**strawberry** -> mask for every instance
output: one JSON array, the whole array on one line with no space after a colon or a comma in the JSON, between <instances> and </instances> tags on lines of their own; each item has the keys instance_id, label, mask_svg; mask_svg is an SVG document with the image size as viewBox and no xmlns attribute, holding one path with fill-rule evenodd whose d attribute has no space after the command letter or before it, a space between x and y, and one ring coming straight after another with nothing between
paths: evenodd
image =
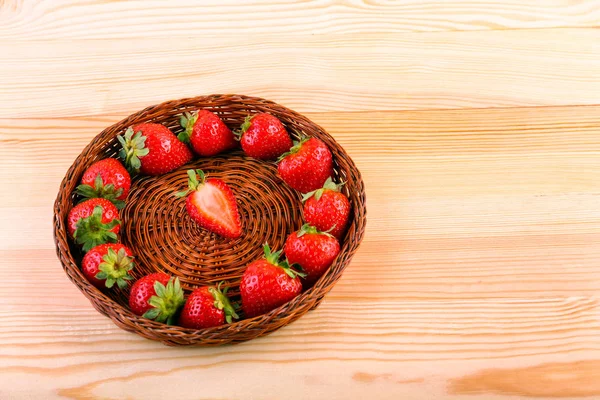
<instances>
[{"instance_id":1,"label":"strawberry","mask_svg":"<svg viewBox=\"0 0 600 400\"><path fill-rule=\"evenodd\" d=\"M212 178L207 180L202 170L188 170L188 190L176 193L176 197L182 197L187 196L186 201L186 209L191 218L202 227L212 232L228 238L236 238L240 237L242 233L240 217L233 192L225 182L219 179Z\"/></svg>"},{"instance_id":2,"label":"strawberry","mask_svg":"<svg viewBox=\"0 0 600 400\"><path fill-rule=\"evenodd\" d=\"M123 208L125 204L123 200L127 197L130 189L131 183L130 175L120 162L116 159L112 158L107 158L94 163L85 171L81 180L81 184L77 187L76 192L85 199L94 198L104 198L114 203L119 209Z\"/></svg>"},{"instance_id":3,"label":"strawberry","mask_svg":"<svg viewBox=\"0 0 600 400\"><path fill-rule=\"evenodd\" d=\"M94 247L85 255L82 261L82 272L93 285L100 289L107 288L111 288L116 281L119 288L124 289L127 287L127 281L133 279L128 273L134 268L133 255L130 249L122 244L117 243L115 244L102 244Z\"/></svg>"},{"instance_id":4,"label":"strawberry","mask_svg":"<svg viewBox=\"0 0 600 400\"><path fill-rule=\"evenodd\" d=\"M288 302L297 296L302 291L302 284L298 276L302 277L304 274L292 269L287 261L279 262L281 251L271 253L269 246L265 243L264 248L265 258L255 261L248 265L242 277L240 285L240 291L243 309L247 318L251 318L268 312Z\"/></svg>"},{"instance_id":5,"label":"strawberry","mask_svg":"<svg viewBox=\"0 0 600 400\"><path fill-rule=\"evenodd\" d=\"M164 273L154 273L145 276L136 281L132 287L129 296L129 306L133 313L158 322L165 322L168 324L173 324L175 320L177 312L184 303L184 295L178 278L173 278Z\"/></svg>"},{"instance_id":6,"label":"strawberry","mask_svg":"<svg viewBox=\"0 0 600 400\"><path fill-rule=\"evenodd\" d=\"M113 243L117 242L117 237L120 227L119 212L115 205L107 199L99 198L94 198L85 201L77 205L70 210L68 217L68 229L69 233L75 240L77 244L83 245L83 250L87 252L95 246L106 243Z\"/></svg>"},{"instance_id":7,"label":"strawberry","mask_svg":"<svg viewBox=\"0 0 600 400\"><path fill-rule=\"evenodd\" d=\"M140 172L147 175L160 175L174 170L189 162L192 158L192 154L188 147L183 143L166 127L160 124L152 123L144 123L128 128L124 136L118 136L118 139L122 146L119 156L123 159L128 169L133 172Z\"/></svg>"},{"instance_id":8,"label":"strawberry","mask_svg":"<svg viewBox=\"0 0 600 400\"><path fill-rule=\"evenodd\" d=\"M277 158L292 147L292 142L287 132L282 124L277 118L270 114L266 113L259 113L252 116L248 116L238 132L235 133L238 140L240 140L242 148L246 154L257 159L270 160Z\"/></svg>"},{"instance_id":9,"label":"strawberry","mask_svg":"<svg viewBox=\"0 0 600 400\"><path fill-rule=\"evenodd\" d=\"M186 113L180 117L180 124L185 130L178 135L179 140L185 143L191 143L192 148L198 155L205 156L213 156L222 152L236 147L237 143L233 134L230 130L217 115L207 110L201 110L195 113Z\"/></svg>"},{"instance_id":10,"label":"strawberry","mask_svg":"<svg viewBox=\"0 0 600 400\"><path fill-rule=\"evenodd\" d=\"M335 184L329 177L323 187L312 192L308 193L303 196L304 205L303 210L304 220L311 225L315 226L318 230L329 232L339 240L345 232L348 223L350 211L350 204L348 199L344 194L339 191L342 185Z\"/></svg>"},{"instance_id":11,"label":"strawberry","mask_svg":"<svg viewBox=\"0 0 600 400\"><path fill-rule=\"evenodd\" d=\"M300 230L289 235L284 246L284 252L289 263L295 264L299 264L307 275L303 283L304 288L310 288L325 272L329 268L340 251L340 246L336 238L329 233L318 231L315 227L305 224Z\"/></svg>"},{"instance_id":12,"label":"strawberry","mask_svg":"<svg viewBox=\"0 0 600 400\"><path fill-rule=\"evenodd\" d=\"M188 298L181 312L179 319L179 325L187 328L200 329L222 325L226 322L231 323L233 318L239 318L226 295L227 289L220 291L221 282L217 287L202 287L193 291Z\"/></svg>"},{"instance_id":13,"label":"strawberry","mask_svg":"<svg viewBox=\"0 0 600 400\"><path fill-rule=\"evenodd\" d=\"M327 179L333 175L333 168L332 155L328 147L320 139L304 137L299 141L295 141L293 147L279 158L278 172L284 182L292 188L304 193L312 191L321 188Z\"/></svg>"}]
</instances>

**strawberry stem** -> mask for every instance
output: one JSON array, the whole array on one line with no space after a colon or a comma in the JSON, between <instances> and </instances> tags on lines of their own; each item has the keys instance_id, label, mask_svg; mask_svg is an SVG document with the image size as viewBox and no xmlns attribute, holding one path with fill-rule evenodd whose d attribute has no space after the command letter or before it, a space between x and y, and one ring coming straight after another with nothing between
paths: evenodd
<instances>
[{"instance_id":1,"label":"strawberry stem","mask_svg":"<svg viewBox=\"0 0 600 400\"><path fill-rule=\"evenodd\" d=\"M280 257L282 250L272 253L268 244L266 242L263 246L263 250L265 255L265 259L271 264L277 267L281 267L290 278L294 279L298 276L304 278L306 275L298 264L293 264L293 269L290 265L288 260L280 261Z\"/></svg>"},{"instance_id":2,"label":"strawberry stem","mask_svg":"<svg viewBox=\"0 0 600 400\"><path fill-rule=\"evenodd\" d=\"M76 193L82 197L80 203L91 198L104 198L110 201L119 209L123 209L125 205L124 201L117 199L123 194L123 188L115 189L113 184L104 185L101 175L99 173L94 180L94 186L83 184L77 186Z\"/></svg>"},{"instance_id":3,"label":"strawberry stem","mask_svg":"<svg viewBox=\"0 0 600 400\"><path fill-rule=\"evenodd\" d=\"M333 236L329 233L333 228L334 227L331 228L327 231L321 231L319 230L315 227L307 223L302 226L296 233L296 237L301 237L306 234L314 234L325 235L333 238L335 236Z\"/></svg>"},{"instance_id":4,"label":"strawberry stem","mask_svg":"<svg viewBox=\"0 0 600 400\"><path fill-rule=\"evenodd\" d=\"M339 192L341 188L346 182L342 182L337 185L330 176L325 182L322 188L315 190L305 194L303 194L302 199L302 203L314 196L317 201L319 201L321 197L325 190L329 190Z\"/></svg>"},{"instance_id":5,"label":"strawberry stem","mask_svg":"<svg viewBox=\"0 0 600 400\"><path fill-rule=\"evenodd\" d=\"M141 130L134 134L134 130L130 127L126 131L124 136L119 135L117 138L122 147L119 153L119 157L123 160L125 165L130 172L137 173L142 165L140 159L149 153L149 149L145 147L146 136L143 136Z\"/></svg>"},{"instance_id":6,"label":"strawberry stem","mask_svg":"<svg viewBox=\"0 0 600 400\"><path fill-rule=\"evenodd\" d=\"M116 282L119 288L124 289L127 287L127 280L131 280L134 278L128 273L134 268L133 257L128 257L124 248L122 248L116 253L113 248L109 248L107 254L102 258L102 262L98 267L100 271L96 274L95 278L102 280L106 280L105 284L107 288L111 288Z\"/></svg>"},{"instance_id":7,"label":"strawberry stem","mask_svg":"<svg viewBox=\"0 0 600 400\"><path fill-rule=\"evenodd\" d=\"M180 118L180 125L185 129L177 136L179 140L185 143L189 143L190 142L193 131L194 124L196 123L198 116L197 112L192 113L186 112Z\"/></svg>"},{"instance_id":8,"label":"strawberry stem","mask_svg":"<svg viewBox=\"0 0 600 400\"><path fill-rule=\"evenodd\" d=\"M221 281L216 288L211 286L208 290L212 295L215 301L214 306L218 309L224 311L227 323L232 323L232 318L239 319L239 317L229 299L226 295L228 288L226 288L221 292L221 286L225 282Z\"/></svg>"},{"instance_id":9,"label":"strawberry stem","mask_svg":"<svg viewBox=\"0 0 600 400\"><path fill-rule=\"evenodd\" d=\"M175 318L178 311L185 303L183 290L182 289L178 278L170 278L166 286L158 281L154 282L154 288L156 295L151 297L148 302L153 307L144 313L143 317L171 325L175 322Z\"/></svg>"},{"instance_id":10,"label":"strawberry stem","mask_svg":"<svg viewBox=\"0 0 600 400\"><path fill-rule=\"evenodd\" d=\"M310 139L311 138L305 135L301 134L300 135L300 140L298 141L294 141L292 146L288 152L284 153L278 158L278 162L282 160L286 157L290 155L292 155L298 152L302 147L304 143Z\"/></svg>"},{"instance_id":11,"label":"strawberry stem","mask_svg":"<svg viewBox=\"0 0 600 400\"><path fill-rule=\"evenodd\" d=\"M237 141L240 141L244 133L249 129L251 125L251 121L254 116L255 115L250 115L246 116L244 121L240 127L240 129L238 130L233 131L234 137Z\"/></svg>"},{"instance_id":12,"label":"strawberry stem","mask_svg":"<svg viewBox=\"0 0 600 400\"><path fill-rule=\"evenodd\" d=\"M83 245L83 251L86 252L98 245L106 243L117 243L117 235L111 230L121 223L118 219L114 219L108 223L103 223L102 220L103 208L98 204L94 209L91 215L85 218L81 218L76 224L76 229L73 235L76 243Z\"/></svg>"},{"instance_id":13,"label":"strawberry stem","mask_svg":"<svg viewBox=\"0 0 600 400\"><path fill-rule=\"evenodd\" d=\"M188 179L188 190L178 192L174 195L178 198L184 197L192 191L198 190L201 185L205 184L206 176L202 170L199 169L195 170L191 169L187 171Z\"/></svg>"}]
</instances>

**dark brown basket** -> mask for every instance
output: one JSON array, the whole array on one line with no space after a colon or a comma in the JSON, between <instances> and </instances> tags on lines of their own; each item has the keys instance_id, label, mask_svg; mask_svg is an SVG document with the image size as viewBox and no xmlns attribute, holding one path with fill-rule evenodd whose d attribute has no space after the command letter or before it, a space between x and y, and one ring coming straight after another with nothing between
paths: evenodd
<instances>
[{"instance_id":1,"label":"dark brown basket","mask_svg":"<svg viewBox=\"0 0 600 400\"><path fill-rule=\"evenodd\" d=\"M355 253L364 235L366 221L365 190L360 173L344 149L323 129L305 117L285 107L264 99L239 95L210 95L165 102L142 110L104 130L85 148L69 169L61 184L54 208L54 234L58 258L71 281L79 288L97 310L111 319L121 328L168 345L217 345L241 342L268 334L294 321L317 306L337 281ZM351 221L339 255L331 267L315 286L288 303L264 315L209 329L197 330L168 325L136 316L128 309L126 291L101 292L88 282L79 269L82 253L69 239L66 227L67 216L75 201L74 192L85 169L98 160L108 157L116 157L118 150L117 136L133 125L145 122L163 123L176 133L181 130L178 121L182 112L204 109L216 112L231 129L238 128L248 114L267 111L279 118L293 137L301 133L319 138L328 145L333 155L336 180L346 182L344 190L352 205ZM148 273L160 271L178 277L187 293L199 286L226 281L234 300L239 299L238 285L246 265L262 256L262 244L268 242L273 249L281 249L288 234L302 226L301 195L284 184L278 176L275 164L246 157L240 149L217 157L197 159L176 171L157 177L139 177L134 179L125 209L121 211L122 227L120 240L136 253L135 280ZM197 227L185 214L185 200L177 199L172 194L187 187L186 169L200 168L211 176L223 179L233 190L237 199L244 232L241 238L234 240L225 239Z\"/></svg>"}]
</instances>

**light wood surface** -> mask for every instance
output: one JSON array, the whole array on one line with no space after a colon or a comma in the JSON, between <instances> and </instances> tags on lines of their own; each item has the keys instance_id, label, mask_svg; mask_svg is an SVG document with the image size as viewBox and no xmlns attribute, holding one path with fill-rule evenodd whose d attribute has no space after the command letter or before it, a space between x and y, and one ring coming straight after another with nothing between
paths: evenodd
<instances>
[{"instance_id":1,"label":"light wood surface","mask_svg":"<svg viewBox=\"0 0 600 400\"><path fill-rule=\"evenodd\" d=\"M600 398L600 1L399 0L395 1L160 1L0 0L0 349L0 399L439 399ZM169 99L212 93L241 93L269 98L302 112L327 129L347 149L364 175L368 201L368 228L362 247L341 280L318 309L268 337L231 347L186 349L169 348L120 330L97 312L65 276L55 256L52 234L52 204L62 177L78 153L100 130L142 107Z\"/></svg>"}]
</instances>

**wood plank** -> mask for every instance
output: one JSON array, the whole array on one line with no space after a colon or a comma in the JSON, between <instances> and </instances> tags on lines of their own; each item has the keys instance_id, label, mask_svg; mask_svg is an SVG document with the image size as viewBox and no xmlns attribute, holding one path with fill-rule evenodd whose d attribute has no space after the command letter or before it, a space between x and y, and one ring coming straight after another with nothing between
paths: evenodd
<instances>
[{"instance_id":1,"label":"wood plank","mask_svg":"<svg viewBox=\"0 0 600 400\"><path fill-rule=\"evenodd\" d=\"M585 107L377 112L312 113L307 115L329 130L354 158L363 174L367 186L368 208L367 234L359 253L329 298L340 301L481 299L568 296L594 296L597 292L599 250L595 244L600 237L600 201L599 192L600 166L597 161L600 148L600 106ZM0 121L0 166L3 182L16 185L27 199L27 206L10 192L0 192L0 251L0 259L9 265L18 264L23 249L34 254L28 264L38 263L40 271L61 271L53 251L50 207L68 163L96 133L124 115L109 115L94 117L41 119L11 119ZM39 299L19 296L31 270L15 272L7 267L0 294L16 300L15 307L34 307ZM51 286L39 288L39 296L49 298L47 307L62 307L61 295L72 304L85 306L86 302L76 290L64 290L70 285L61 272ZM24 184L32 175L41 178L35 185Z\"/></svg>"},{"instance_id":2,"label":"wood plank","mask_svg":"<svg viewBox=\"0 0 600 400\"><path fill-rule=\"evenodd\" d=\"M598 294L600 247L600 44L600 0L535 0L381 1L333 0L235 2L231 0L116 1L94 0L0 0L0 261L0 399L246 399L424 399L473 400L539 398L600 398L600 298ZM319 308L268 337L235 346L205 349L170 348L123 331L99 314L64 274L53 249L51 206L63 175L77 154L100 130L136 110L164 100L219 92L235 92L270 98L306 114L329 131L348 150L362 172L367 186L368 220L366 236L352 263Z\"/></svg>"},{"instance_id":3,"label":"wood plank","mask_svg":"<svg viewBox=\"0 0 600 400\"><path fill-rule=\"evenodd\" d=\"M140 2L132 1L101 1L85 2L74 0L37 0L31 1L5 0L0 11L0 39L20 40L53 38L76 39L159 37L220 36L234 33L279 35L283 34L310 35L361 33L448 31L572 27L591 27L600 25L600 3L596 0L571 1L557 0L539 2L533 1L464 0L451 2L438 0L366 1L319 0L298 2L265 0L248 2L213 0L199 2L190 0L164 1L156 0Z\"/></svg>"},{"instance_id":4,"label":"wood plank","mask_svg":"<svg viewBox=\"0 0 600 400\"><path fill-rule=\"evenodd\" d=\"M333 111L356 111L599 104L600 97L600 29L548 29L524 31L440 32L429 33L315 36L300 38L285 36L220 38L190 37L175 41L163 38L112 41L82 40L75 47L72 40L32 41L23 42L0 40L0 51L4 57L0 70L0 118L47 118L118 113L125 109L134 110L161 101L202 94L235 92L269 98L302 112ZM243 62L238 61L240 54L244 54Z\"/></svg>"},{"instance_id":5,"label":"wood plank","mask_svg":"<svg viewBox=\"0 0 600 400\"><path fill-rule=\"evenodd\" d=\"M381 203L442 196L500 196L515 192L542 203L545 195L597 194L599 175L597 156L600 149L600 106L587 107L555 107L541 108L375 112L307 113L309 117L329 131L354 159L365 178L370 194L368 201ZM0 171L3 181L18 186L28 197L28 206L43 206L53 201L64 174L79 152L102 129L123 118L126 114L113 114L92 117L62 118L0 119ZM5 207L19 207L22 201L8 191L2 191L0 197ZM35 186L25 184L26 177L35 175L42 178ZM390 168L391 161L396 167Z\"/></svg>"},{"instance_id":6,"label":"wood plank","mask_svg":"<svg viewBox=\"0 0 600 400\"><path fill-rule=\"evenodd\" d=\"M377 393L388 400L402 396L417 399L424 392L453 399L461 399L473 393L522 394L535 389L536 385L517 379L486 387L486 381L472 382L478 375L509 374L519 371L526 377L544 368L556 371L556 362L564 370L578 366L572 373L552 381L554 390L575 396L579 393L599 394L598 386L591 383L573 388L573 382L590 381L597 370L600 347L597 299L572 298L519 301L393 302L385 301L351 305L329 300L327 310L320 308L291 325L266 338L236 346L206 349L169 348L122 331L92 311L65 309L53 312L2 312L3 320L11 322L0 326L0 375L7 381L35 381L37 385L22 385L7 393L29 397L65 396L69 398L153 398L151 393L160 393L165 381L169 381L169 393L183 397L188 393L190 379L203 382L216 381L224 376L245 376L235 385L205 385L198 398L244 398L244 393L253 393L261 386L261 398L274 398L286 387L296 388L285 398L302 399L312 394L317 398L350 398ZM492 359L496 370L488 370Z\"/></svg>"},{"instance_id":7,"label":"wood plank","mask_svg":"<svg viewBox=\"0 0 600 400\"><path fill-rule=\"evenodd\" d=\"M359 251L339 282L327 297L333 300L356 302L387 299L396 301L419 300L485 299L516 298L531 299L556 296L597 296L599 273L597 267L600 251L595 244L600 238L597 227L594 233L580 232L564 223L571 234L563 234L559 232L524 235L455 238L450 232L446 237L410 239L408 229L393 238L386 238L382 229L369 231ZM3 270L0 274L4 283L0 290L0 296L12 300L4 302L4 307L17 309L37 307L40 299L44 299L45 309L60 309L68 305L89 306L86 299L73 287L64 274L53 249L50 223L44 237L37 240L37 234L18 235L19 240L27 240L36 243L26 250L31 256L23 256L23 245L14 244L12 249L1 250ZM31 278L47 283L36 288L34 295L23 296ZM22 270L18 265L36 265ZM385 248L395 248L396 252L381 250Z\"/></svg>"}]
</instances>

